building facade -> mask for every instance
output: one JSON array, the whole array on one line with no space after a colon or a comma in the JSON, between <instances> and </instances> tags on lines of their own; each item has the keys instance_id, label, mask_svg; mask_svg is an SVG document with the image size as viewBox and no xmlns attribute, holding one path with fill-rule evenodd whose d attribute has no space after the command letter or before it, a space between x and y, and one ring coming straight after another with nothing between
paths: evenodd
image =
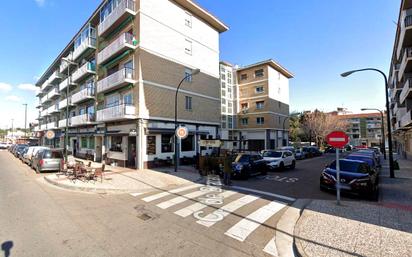
<instances>
[{"instance_id":1,"label":"building facade","mask_svg":"<svg viewBox=\"0 0 412 257\"><path fill-rule=\"evenodd\" d=\"M40 87L39 100L39 125L38 130L42 132L42 144L57 147L65 147L66 125L69 139L67 147L75 155L81 157L92 156L95 161L105 160L108 164L131 167L144 168L160 160L172 160L174 153L174 99L177 85L182 78L188 77L183 83L178 98L178 122L188 128L189 136L180 143L181 157L192 157L199 153L200 149L198 142L201 138L217 138L221 120L220 114L219 53L219 35L229 28L220 21L191 0L105 0L98 8L39 80L36 85ZM52 140L45 137L45 131L54 131L55 136ZM188 76L196 69L200 69L200 74L193 76Z\"/></svg>"},{"instance_id":2,"label":"building facade","mask_svg":"<svg viewBox=\"0 0 412 257\"><path fill-rule=\"evenodd\" d=\"M222 139L227 140L224 145L229 149L233 149L257 151L265 149L274 149L287 144L288 140L289 116L289 79L294 78L291 73L273 60L268 60L242 67L231 65L225 62L221 62L220 66L221 74L221 91L222 99L221 103L222 121Z\"/></svg>"},{"instance_id":3,"label":"building facade","mask_svg":"<svg viewBox=\"0 0 412 257\"><path fill-rule=\"evenodd\" d=\"M402 0L399 13L398 23L391 62L388 81L389 85L390 104L391 112L391 123L393 130L394 150L406 158L412 158L412 0Z\"/></svg>"}]
</instances>

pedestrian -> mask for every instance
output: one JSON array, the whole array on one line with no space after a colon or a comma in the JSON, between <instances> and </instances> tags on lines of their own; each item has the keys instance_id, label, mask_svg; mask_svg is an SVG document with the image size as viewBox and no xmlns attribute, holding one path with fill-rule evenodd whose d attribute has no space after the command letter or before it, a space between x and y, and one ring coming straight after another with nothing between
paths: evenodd
<instances>
[{"instance_id":1,"label":"pedestrian","mask_svg":"<svg viewBox=\"0 0 412 257\"><path fill-rule=\"evenodd\" d=\"M231 183L232 163L232 160L230 155L226 152L224 155L223 170L224 180L224 184L228 186L229 186L233 183Z\"/></svg>"}]
</instances>

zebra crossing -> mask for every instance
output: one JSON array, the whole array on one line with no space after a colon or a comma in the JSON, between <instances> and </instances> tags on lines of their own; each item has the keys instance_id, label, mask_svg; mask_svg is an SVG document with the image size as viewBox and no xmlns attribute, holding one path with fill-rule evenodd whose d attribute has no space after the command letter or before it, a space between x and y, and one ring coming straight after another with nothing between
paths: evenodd
<instances>
[{"instance_id":1,"label":"zebra crossing","mask_svg":"<svg viewBox=\"0 0 412 257\"><path fill-rule=\"evenodd\" d=\"M275 200L268 200L256 194L246 194L230 190L223 190L216 192L212 192L201 189L206 186L202 184L191 184L193 185L179 187L171 190L154 192L143 194L129 194L140 199L145 202L150 203L163 210L171 209L174 214L182 218L195 217L195 223L206 228L215 227L219 227L219 223L226 219L229 215L236 216L237 222L230 223L231 227L222 234L240 242L245 242L258 228L266 223L275 215L291 203L292 198L280 197ZM274 224L267 224L272 228L271 235L264 239L262 251L272 256L278 256L275 240L275 233ZM204 201L205 197L212 196L218 199L223 199L222 204L212 204ZM253 209L248 215L238 215L236 212L243 209L243 213L246 210ZM197 213L202 213L201 217L196 216ZM255 207L254 203L260 201Z\"/></svg>"}]
</instances>

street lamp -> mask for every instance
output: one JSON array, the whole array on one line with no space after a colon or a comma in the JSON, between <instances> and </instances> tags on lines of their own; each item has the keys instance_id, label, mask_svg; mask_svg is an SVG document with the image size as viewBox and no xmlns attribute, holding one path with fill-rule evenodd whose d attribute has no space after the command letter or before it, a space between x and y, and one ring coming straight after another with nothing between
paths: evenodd
<instances>
[{"instance_id":1,"label":"street lamp","mask_svg":"<svg viewBox=\"0 0 412 257\"><path fill-rule=\"evenodd\" d=\"M372 108L363 108L360 110L364 111L369 110L376 111L380 112L381 116L381 131L382 135L381 150L382 151L384 155L384 159L386 160L385 142L384 125L384 116L382 111L378 109Z\"/></svg>"},{"instance_id":2,"label":"street lamp","mask_svg":"<svg viewBox=\"0 0 412 257\"><path fill-rule=\"evenodd\" d=\"M65 154L65 159L67 163L68 161L68 148L68 131L69 113L69 95L70 79L71 81L70 74L70 65L77 65L77 63L71 61L67 58L62 58L62 61L65 61L68 65L67 76L68 84L67 82L66 93L66 117L65 136L64 144Z\"/></svg>"},{"instance_id":3,"label":"street lamp","mask_svg":"<svg viewBox=\"0 0 412 257\"><path fill-rule=\"evenodd\" d=\"M366 69L361 69L348 71L341 74L342 77L346 77L352 74L357 72L368 71L374 71L379 73L384 77L385 85L386 108L387 114L388 137L389 157L389 161L390 177L393 178L395 177L394 172L393 158L392 145L392 135L390 123L390 110L389 106L388 87L388 82L387 77L383 71L373 68L364 68Z\"/></svg>"},{"instance_id":4,"label":"street lamp","mask_svg":"<svg viewBox=\"0 0 412 257\"><path fill-rule=\"evenodd\" d=\"M177 126L178 128L177 119L177 114L178 116L177 109L177 99L179 90L183 82L190 77L191 77L200 73L200 69L194 69L190 74L186 74L184 78L180 81L176 90L175 97L175 121L174 119L175 127L175 133L174 137L175 147L175 161L174 170L176 173L178 168L179 162L179 158L180 153L179 148L178 138L176 134Z\"/></svg>"}]
</instances>

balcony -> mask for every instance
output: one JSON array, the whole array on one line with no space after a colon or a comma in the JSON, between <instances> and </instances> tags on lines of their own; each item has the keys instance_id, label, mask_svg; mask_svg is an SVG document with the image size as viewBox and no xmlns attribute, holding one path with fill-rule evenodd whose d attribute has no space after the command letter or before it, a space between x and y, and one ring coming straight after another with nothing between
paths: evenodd
<instances>
[{"instance_id":1,"label":"balcony","mask_svg":"<svg viewBox=\"0 0 412 257\"><path fill-rule=\"evenodd\" d=\"M49 84L52 84L61 79L62 79L62 73L61 75L57 69L49 78L48 80Z\"/></svg>"},{"instance_id":2,"label":"balcony","mask_svg":"<svg viewBox=\"0 0 412 257\"><path fill-rule=\"evenodd\" d=\"M55 98L60 96L60 94L58 86L57 86L51 90L47 95L48 99L53 100L51 99L55 99Z\"/></svg>"},{"instance_id":3,"label":"balcony","mask_svg":"<svg viewBox=\"0 0 412 257\"><path fill-rule=\"evenodd\" d=\"M412 79L408 78L405 83L401 92L399 98L400 103L402 104L404 103L406 99L412 97Z\"/></svg>"},{"instance_id":4,"label":"balcony","mask_svg":"<svg viewBox=\"0 0 412 257\"><path fill-rule=\"evenodd\" d=\"M40 125L40 130L43 131L47 130L47 124L44 124Z\"/></svg>"},{"instance_id":5,"label":"balcony","mask_svg":"<svg viewBox=\"0 0 412 257\"><path fill-rule=\"evenodd\" d=\"M72 78L73 82L77 82L82 79L86 76L90 74L96 74L96 66L95 64L91 62L88 62L83 65L75 72L73 73Z\"/></svg>"},{"instance_id":6,"label":"balcony","mask_svg":"<svg viewBox=\"0 0 412 257\"><path fill-rule=\"evenodd\" d=\"M401 129L407 127L412 126L412 112L410 109L407 113L402 116L399 122L401 123L399 125Z\"/></svg>"},{"instance_id":7,"label":"balcony","mask_svg":"<svg viewBox=\"0 0 412 257\"><path fill-rule=\"evenodd\" d=\"M412 57L412 48L410 47L406 48L405 47L403 54L402 53L401 64L400 69L398 75L398 81L402 81L401 80L404 75L404 73L411 72L412 70L412 61L411 63Z\"/></svg>"},{"instance_id":8,"label":"balcony","mask_svg":"<svg viewBox=\"0 0 412 257\"><path fill-rule=\"evenodd\" d=\"M110 58L117 56L117 55L122 53L127 50L132 50L136 49L137 45L137 41L135 40L133 35L129 33L125 33L121 35L114 41L98 53L97 60L97 64L101 65L110 60Z\"/></svg>"},{"instance_id":9,"label":"balcony","mask_svg":"<svg viewBox=\"0 0 412 257\"><path fill-rule=\"evenodd\" d=\"M82 125L91 124L95 123L95 115L93 114L81 114L83 115L79 115L74 117L69 118L71 119L71 126L78 126Z\"/></svg>"},{"instance_id":10,"label":"balcony","mask_svg":"<svg viewBox=\"0 0 412 257\"><path fill-rule=\"evenodd\" d=\"M66 89L68 87L66 86L73 85L77 85L77 83L74 83L72 79L66 78L66 79L62 81L59 85L60 92L61 91L62 91Z\"/></svg>"},{"instance_id":11,"label":"balcony","mask_svg":"<svg viewBox=\"0 0 412 257\"><path fill-rule=\"evenodd\" d=\"M108 91L117 89L128 84L135 84L137 80L134 80L134 70L129 68L124 68L120 70L97 82L97 93L107 92Z\"/></svg>"},{"instance_id":12,"label":"balcony","mask_svg":"<svg viewBox=\"0 0 412 257\"><path fill-rule=\"evenodd\" d=\"M71 99L71 103L73 104L77 104L84 101L91 99L93 99L95 96L95 88L94 83L91 83L91 85L87 87L72 95Z\"/></svg>"},{"instance_id":13,"label":"balcony","mask_svg":"<svg viewBox=\"0 0 412 257\"><path fill-rule=\"evenodd\" d=\"M118 120L131 119L135 119L137 118L136 114L136 110L135 106L131 105L121 104L120 105L109 107L104 108L106 109L98 110L97 112L97 116L96 121L99 122L113 121Z\"/></svg>"},{"instance_id":14,"label":"balcony","mask_svg":"<svg viewBox=\"0 0 412 257\"><path fill-rule=\"evenodd\" d=\"M65 109L67 105L67 98L66 98L62 100L58 103L58 105L60 110ZM74 106L71 101L71 97L69 97L69 107L72 106Z\"/></svg>"},{"instance_id":15,"label":"balcony","mask_svg":"<svg viewBox=\"0 0 412 257\"><path fill-rule=\"evenodd\" d=\"M39 88L36 93L36 97L40 97L43 96L43 90L42 92L41 88Z\"/></svg>"},{"instance_id":16,"label":"balcony","mask_svg":"<svg viewBox=\"0 0 412 257\"><path fill-rule=\"evenodd\" d=\"M46 127L47 125L47 130L57 129L58 127L57 126L57 122L55 121L48 123L47 123Z\"/></svg>"},{"instance_id":17,"label":"balcony","mask_svg":"<svg viewBox=\"0 0 412 257\"><path fill-rule=\"evenodd\" d=\"M98 35L102 37L106 36L109 32L111 32L113 28L117 27L119 25L129 17L131 16L135 16L136 15L135 8L135 1L133 0L122 0L115 8L99 25L98 28Z\"/></svg>"},{"instance_id":18,"label":"balcony","mask_svg":"<svg viewBox=\"0 0 412 257\"><path fill-rule=\"evenodd\" d=\"M86 39L74 50L73 55L73 60L75 60L77 59L84 53L88 50L92 49L96 49L96 38L90 37L89 37Z\"/></svg>"},{"instance_id":19,"label":"balcony","mask_svg":"<svg viewBox=\"0 0 412 257\"><path fill-rule=\"evenodd\" d=\"M42 104L40 99L39 102L36 104L35 108L38 109L42 107Z\"/></svg>"},{"instance_id":20,"label":"balcony","mask_svg":"<svg viewBox=\"0 0 412 257\"><path fill-rule=\"evenodd\" d=\"M65 128L66 126L66 121L68 119L61 119L63 120L59 120L58 124L58 128ZM68 125L69 126L71 126L71 120L69 117L68 122L67 126Z\"/></svg>"},{"instance_id":21,"label":"balcony","mask_svg":"<svg viewBox=\"0 0 412 257\"><path fill-rule=\"evenodd\" d=\"M43 104L49 101L51 99L49 99L47 94L43 96L40 101L41 101L42 105Z\"/></svg>"},{"instance_id":22,"label":"balcony","mask_svg":"<svg viewBox=\"0 0 412 257\"><path fill-rule=\"evenodd\" d=\"M55 104L49 107L47 110L49 114L52 114L60 112L59 109L59 104L57 104L59 103Z\"/></svg>"},{"instance_id":23,"label":"balcony","mask_svg":"<svg viewBox=\"0 0 412 257\"><path fill-rule=\"evenodd\" d=\"M412 44L412 35L411 31L412 27L412 15L408 15L406 12L410 10L405 10L401 12L400 23L400 33L397 48L397 55L398 59L401 54L402 49L404 46Z\"/></svg>"},{"instance_id":24,"label":"balcony","mask_svg":"<svg viewBox=\"0 0 412 257\"><path fill-rule=\"evenodd\" d=\"M72 62L73 58L73 54L71 51L67 56L62 58L59 68L59 72L61 73L65 72L67 68L68 68L70 64L68 63L71 62ZM65 60L63 60L64 58ZM65 61L66 59L67 61ZM69 62L67 62L68 60Z\"/></svg>"}]
</instances>

